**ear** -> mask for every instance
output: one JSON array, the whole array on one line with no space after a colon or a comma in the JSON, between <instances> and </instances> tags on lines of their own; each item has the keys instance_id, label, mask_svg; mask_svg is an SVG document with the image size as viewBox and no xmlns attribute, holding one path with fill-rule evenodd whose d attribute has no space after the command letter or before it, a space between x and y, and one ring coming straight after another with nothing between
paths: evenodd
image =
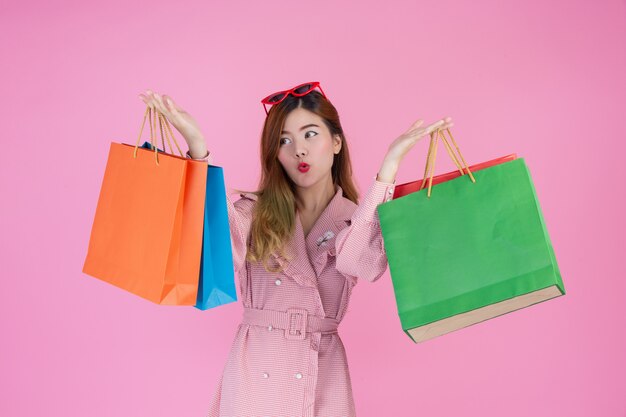
<instances>
[{"instance_id":1,"label":"ear","mask_svg":"<svg viewBox=\"0 0 626 417\"><path fill-rule=\"evenodd\" d=\"M340 152L342 145L342 143L340 135L334 135L333 140L333 151L336 155L337 154Z\"/></svg>"}]
</instances>

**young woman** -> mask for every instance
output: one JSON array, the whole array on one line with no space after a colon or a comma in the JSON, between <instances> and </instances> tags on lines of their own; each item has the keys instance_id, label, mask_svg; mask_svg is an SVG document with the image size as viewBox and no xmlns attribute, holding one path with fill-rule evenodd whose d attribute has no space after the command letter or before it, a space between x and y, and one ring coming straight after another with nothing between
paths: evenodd
<instances>
[{"instance_id":1,"label":"young woman","mask_svg":"<svg viewBox=\"0 0 626 417\"><path fill-rule=\"evenodd\" d=\"M352 290L360 278L373 283L386 271L387 263L376 207L391 198L397 170L402 159L418 140L436 130L453 126L449 117L425 127L422 119L416 122L390 145L379 170L361 203L357 205L358 194L354 185L348 146L337 112L317 82L310 82L267 96L261 103L272 106L266 117L261 139L262 174L258 190L250 193L241 192L238 200L227 199L235 271L238 276L244 312L220 380L211 402L208 416L355 416L355 410L346 353L337 328L346 313ZM203 136L196 121L169 97L148 90L139 97L147 104L163 113L185 139L189 147L187 157L206 161L209 156Z\"/></svg>"}]
</instances>

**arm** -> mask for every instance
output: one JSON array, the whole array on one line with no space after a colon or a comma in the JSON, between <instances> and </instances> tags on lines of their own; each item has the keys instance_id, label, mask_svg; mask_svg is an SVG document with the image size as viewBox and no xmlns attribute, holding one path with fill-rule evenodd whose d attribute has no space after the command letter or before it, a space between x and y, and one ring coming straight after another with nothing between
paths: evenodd
<instances>
[{"instance_id":1,"label":"arm","mask_svg":"<svg viewBox=\"0 0 626 417\"><path fill-rule=\"evenodd\" d=\"M378 174L362 202L353 214L350 225L339 233L335 241L336 255L336 269L356 284L358 278L362 278L374 283L385 272L387 265L387 258L385 253L378 215L376 210L378 205L389 200L392 196L395 183L395 177L401 161L409 150L414 146L416 142L426 135L431 134L438 129L446 129L452 126L452 118L448 117L421 129L424 120L418 120L404 133L391 144Z\"/></svg>"},{"instance_id":2,"label":"arm","mask_svg":"<svg viewBox=\"0 0 626 417\"><path fill-rule=\"evenodd\" d=\"M247 243L252 221L252 210L255 203L253 200L243 197L233 203L230 196L227 192L226 196L230 229L234 268L236 275L245 265L245 260L247 252Z\"/></svg>"},{"instance_id":3,"label":"arm","mask_svg":"<svg viewBox=\"0 0 626 417\"><path fill-rule=\"evenodd\" d=\"M236 201L233 201L227 191L226 198L233 257L234 269L236 275L245 265L245 259L247 252L247 241L251 226L252 218L252 210L255 202L251 199L243 197ZM209 162L210 159L208 150L205 158L192 158L189 151L186 154L188 158L199 161L205 161Z\"/></svg>"},{"instance_id":4,"label":"arm","mask_svg":"<svg viewBox=\"0 0 626 417\"><path fill-rule=\"evenodd\" d=\"M378 205L391 199L395 181L390 182L374 179L361 203L352 215L351 224L342 230L335 239L336 257L336 268L342 275L356 283L358 278L364 279L370 282L374 282L380 278L387 268L387 258L385 253L378 215L376 209Z\"/></svg>"},{"instance_id":5,"label":"arm","mask_svg":"<svg viewBox=\"0 0 626 417\"><path fill-rule=\"evenodd\" d=\"M210 153L207 149L205 140L196 121L183 109L173 101L171 97L159 95L147 89L146 94L139 94L140 98L148 105L156 109L166 117L183 136L189 148L186 154L187 158L199 161L204 161L211 165ZM226 196L234 264L236 274L245 264L245 258L247 250L247 237L250 231L253 201L247 198L243 198L233 203L227 191Z\"/></svg>"}]
</instances>

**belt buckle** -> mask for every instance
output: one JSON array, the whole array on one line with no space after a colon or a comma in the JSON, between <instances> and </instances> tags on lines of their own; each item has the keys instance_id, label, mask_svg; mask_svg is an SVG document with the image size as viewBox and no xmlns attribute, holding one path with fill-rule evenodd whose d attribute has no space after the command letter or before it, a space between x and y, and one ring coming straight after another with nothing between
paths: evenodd
<instances>
[{"instance_id":1,"label":"belt buckle","mask_svg":"<svg viewBox=\"0 0 626 417\"><path fill-rule=\"evenodd\" d=\"M288 315L287 319L288 321L285 331L285 335L286 339L297 340L304 340L306 336L306 330L308 322L308 311L305 309L294 308L290 308L286 311ZM297 315L300 315L300 326L296 327L292 326L293 321L298 319Z\"/></svg>"}]
</instances>

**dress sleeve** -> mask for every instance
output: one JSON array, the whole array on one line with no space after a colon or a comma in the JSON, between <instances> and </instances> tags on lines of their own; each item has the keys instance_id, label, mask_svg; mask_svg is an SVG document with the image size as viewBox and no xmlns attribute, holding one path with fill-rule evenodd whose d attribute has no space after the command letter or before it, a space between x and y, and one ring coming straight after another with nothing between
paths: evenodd
<instances>
[{"instance_id":1,"label":"dress sleeve","mask_svg":"<svg viewBox=\"0 0 626 417\"><path fill-rule=\"evenodd\" d=\"M380 227L380 223L376 209L378 205L391 199L395 182L391 183L379 181L375 178L362 201L352 215L350 225L340 231L335 241L336 257L336 267L339 272L356 284L358 277L373 283L380 278L385 271L388 265Z\"/></svg>"},{"instance_id":2,"label":"dress sleeve","mask_svg":"<svg viewBox=\"0 0 626 417\"><path fill-rule=\"evenodd\" d=\"M209 163L210 165L212 159L210 155L210 151L207 150L207 153L205 157L201 158L192 158L188 150L186 153L186 157L197 161L205 161Z\"/></svg>"},{"instance_id":3,"label":"dress sleeve","mask_svg":"<svg viewBox=\"0 0 626 417\"><path fill-rule=\"evenodd\" d=\"M238 200L233 200L229 192L226 192L226 198L233 258L234 270L236 275L241 268L245 266L245 260L247 252L247 244L252 221L252 211L255 201L251 198L246 197L242 194ZM210 163L210 152L203 158L192 158L187 150L186 157L198 161L206 161Z\"/></svg>"},{"instance_id":4,"label":"dress sleeve","mask_svg":"<svg viewBox=\"0 0 626 417\"><path fill-rule=\"evenodd\" d=\"M248 245L248 240L250 232L252 220L252 211L255 201L251 199L243 197L233 202L228 192L226 196L231 236L231 240L234 266L234 272L237 274L245 265L245 261Z\"/></svg>"}]
</instances>

